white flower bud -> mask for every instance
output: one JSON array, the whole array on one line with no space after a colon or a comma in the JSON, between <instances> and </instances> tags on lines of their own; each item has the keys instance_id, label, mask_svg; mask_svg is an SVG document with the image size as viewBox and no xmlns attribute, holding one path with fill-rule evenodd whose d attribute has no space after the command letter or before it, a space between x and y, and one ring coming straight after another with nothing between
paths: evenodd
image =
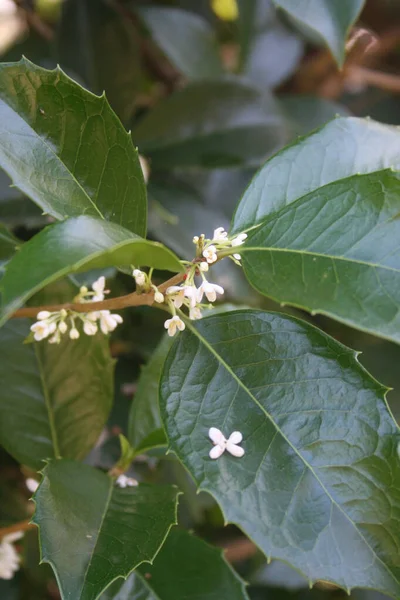
<instances>
[{"instance_id":1,"label":"white flower bud","mask_svg":"<svg viewBox=\"0 0 400 600\"><path fill-rule=\"evenodd\" d=\"M89 320L85 320L84 324L83 325L83 329L85 334L91 336L96 334L98 330L98 329L97 325L93 322Z\"/></svg>"},{"instance_id":2,"label":"white flower bud","mask_svg":"<svg viewBox=\"0 0 400 600\"><path fill-rule=\"evenodd\" d=\"M209 270L209 266L207 262L201 262L199 265L199 269L204 272L207 272Z\"/></svg>"},{"instance_id":3,"label":"white flower bud","mask_svg":"<svg viewBox=\"0 0 400 600\"><path fill-rule=\"evenodd\" d=\"M163 303L164 301L164 295L160 292L157 290L154 295L154 298L155 302L159 303Z\"/></svg>"},{"instance_id":4,"label":"white flower bud","mask_svg":"<svg viewBox=\"0 0 400 600\"><path fill-rule=\"evenodd\" d=\"M61 321L58 326L58 329L61 334L65 334L68 328L68 327L65 321Z\"/></svg>"},{"instance_id":5,"label":"white flower bud","mask_svg":"<svg viewBox=\"0 0 400 600\"><path fill-rule=\"evenodd\" d=\"M37 319L39 320L43 320L47 319L51 316L51 312L44 310L42 311L40 311L37 315Z\"/></svg>"},{"instance_id":6,"label":"white flower bud","mask_svg":"<svg viewBox=\"0 0 400 600\"><path fill-rule=\"evenodd\" d=\"M69 335L70 339L78 339L80 336L79 332L74 326L70 331Z\"/></svg>"},{"instance_id":7,"label":"white flower bud","mask_svg":"<svg viewBox=\"0 0 400 600\"><path fill-rule=\"evenodd\" d=\"M138 269L135 269L133 272L133 276L135 279L135 281L138 286L142 286L145 285L146 281L146 274Z\"/></svg>"},{"instance_id":8,"label":"white flower bud","mask_svg":"<svg viewBox=\"0 0 400 600\"><path fill-rule=\"evenodd\" d=\"M231 240L231 246L234 247L238 246L243 244L247 237L248 237L246 233L242 233L238 235L238 236Z\"/></svg>"}]
</instances>

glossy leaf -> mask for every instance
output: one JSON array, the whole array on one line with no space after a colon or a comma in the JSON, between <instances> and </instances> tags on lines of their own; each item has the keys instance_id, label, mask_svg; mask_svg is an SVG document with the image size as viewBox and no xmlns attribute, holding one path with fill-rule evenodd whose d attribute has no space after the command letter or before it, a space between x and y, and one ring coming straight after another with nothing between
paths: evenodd
<instances>
[{"instance_id":1,"label":"glossy leaf","mask_svg":"<svg viewBox=\"0 0 400 600\"><path fill-rule=\"evenodd\" d=\"M59 69L47 71L23 59L18 63L0 64L0 133L2 141L0 152L0 165L8 174L16 185L47 213L58 219L85 214L104 218L119 224L139 235L146 235L146 192L137 152L128 133L124 129L105 98L95 96L82 88Z\"/></svg>"},{"instance_id":2,"label":"glossy leaf","mask_svg":"<svg viewBox=\"0 0 400 600\"><path fill-rule=\"evenodd\" d=\"M176 523L176 515L178 491L174 486L168 485L153 486L148 484L140 484L136 487L118 488L109 476L87 465L67 460L51 461L44 469L42 481L34 497L36 508L34 519L39 528L42 561L50 563L56 575L63 600L96 600L106 588L118 577L125 577L141 563L152 561L163 543L171 526Z\"/></svg>"},{"instance_id":3,"label":"glossy leaf","mask_svg":"<svg viewBox=\"0 0 400 600\"><path fill-rule=\"evenodd\" d=\"M0 222L0 261L11 256L16 250L20 243L18 239L12 234L4 224Z\"/></svg>"},{"instance_id":4,"label":"glossy leaf","mask_svg":"<svg viewBox=\"0 0 400 600\"><path fill-rule=\"evenodd\" d=\"M307 137L299 139L276 154L260 169L240 201L233 219L232 232L238 232L247 229L264 220L268 216L312 191L333 182L358 174L369 173L391 167L400 169L400 128L378 123L368 119L360 119L351 117L336 119Z\"/></svg>"},{"instance_id":5,"label":"glossy leaf","mask_svg":"<svg viewBox=\"0 0 400 600\"><path fill-rule=\"evenodd\" d=\"M2 384L0 395L0 443L19 462L37 470L43 467L43 461L49 458L60 456L82 460L95 444L107 420L112 405L113 391L113 361L110 356L107 336L82 336L78 343L66 336L59 345L50 345L46 342L29 344L23 343L29 332L32 321L16 319L6 324L0 331L0 350L2 358L0 365L0 377Z\"/></svg>"},{"instance_id":6,"label":"glossy leaf","mask_svg":"<svg viewBox=\"0 0 400 600\"><path fill-rule=\"evenodd\" d=\"M135 450L135 454L146 451L151 447L166 446L166 440L159 412L159 385L162 369L167 355L172 344L172 338L165 336L162 340L154 352L147 365L143 367L140 375L129 416L128 433L129 440Z\"/></svg>"},{"instance_id":7,"label":"glossy leaf","mask_svg":"<svg viewBox=\"0 0 400 600\"><path fill-rule=\"evenodd\" d=\"M224 73L219 56L216 38L214 33L206 21L194 13L182 9L156 6L145 6L137 9L140 16L150 31L154 40L180 72L190 79L200 79L210 77L219 77Z\"/></svg>"},{"instance_id":8,"label":"glossy leaf","mask_svg":"<svg viewBox=\"0 0 400 600\"><path fill-rule=\"evenodd\" d=\"M80 216L48 227L22 246L19 252L8 264L2 283L3 296L2 317L3 321L37 291L53 281L70 273L114 266L145 265L179 272L182 268L176 256L161 244L144 240L115 224L90 217Z\"/></svg>"},{"instance_id":9,"label":"glossy leaf","mask_svg":"<svg viewBox=\"0 0 400 600\"><path fill-rule=\"evenodd\" d=\"M259 291L277 301L303 308L313 313L323 313L354 327L400 343L400 254L398 242L400 235L400 174L387 170L360 176L355 176L325 186L306 195L268 218L263 224L251 231L241 251L244 270L249 282Z\"/></svg>"},{"instance_id":10,"label":"glossy leaf","mask_svg":"<svg viewBox=\"0 0 400 600\"><path fill-rule=\"evenodd\" d=\"M178 337L167 358L161 382L160 407L170 446L192 475L200 489L210 492L220 504L227 521L235 523L249 535L267 556L284 560L304 574L310 581L325 580L344 588L371 587L397 598L400 591L398 545L400 537L399 508L400 465L397 454L398 430L384 400L386 389L369 375L358 362L355 353L314 327L296 319L262 311L244 310L206 318L193 325L187 321L187 329ZM217 461L209 458L212 444L207 434L210 427L217 427L228 437L235 429L243 434L244 457L236 458L225 452Z\"/></svg>"},{"instance_id":11,"label":"glossy leaf","mask_svg":"<svg viewBox=\"0 0 400 600\"><path fill-rule=\"evenodd\" d=\"M243 600L248 600L244 584L225 560L220 550L207 544L203 541L183 530L173 528L161 549L152 566L143 565L124 582L115 582L101 598L101 600L178 600L212 600L216 599Z\"/></svg>"},{"instance_id":12,"label":"glossy leaf","mask_svg":"<svg viewBox=\"0 0 400 600\"><path fill-rule=\"evenodd\" d=\"M155 168L189 167L194 166L209 167L259 164L270 153L284 142L281 117L272 96L261 92L243 81L226 78L218 81L207 81L193 82L160 102L145 116L133 130L133 136L141 151L150 157Z\"/></svg>"},{"instance_id":13,"label":"glossy leaf","mask_svg":"<svg viewBox=\"0 0 400 600\"><path fill-rule=\"evenodd\" d=\"M345 2L333 2L330 0L298 0L294 2L291 0L272 0L277 8L281 8L287 13L294 24L298 24L303 31L311 30L313 36L325 43L331 51L340 67L343 64L345 55L345 44L351 28L357 19L365 3L365 0L348 0Z\"/></svg>"}]
</instances>

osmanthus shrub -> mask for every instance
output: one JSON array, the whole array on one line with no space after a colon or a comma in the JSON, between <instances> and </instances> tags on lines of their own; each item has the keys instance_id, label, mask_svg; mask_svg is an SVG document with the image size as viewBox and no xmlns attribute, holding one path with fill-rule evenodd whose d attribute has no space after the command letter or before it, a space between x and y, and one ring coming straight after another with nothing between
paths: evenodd
<instances>
[{"instance_id":1,"label":"osmanthus shrub","mask_svg":"<svg viewBox=\"0 0 400 600\"><path fill-rule=\"evenodd\" d=\"M385 399L387 389L360 365L356 353L302 319L263 310L209 310L211 304L224 298L224 289L213 277L213 266L234 263L261 294L315 314L320 312L355 328L398 343L400 339L400 132L394 127L356 118L339 118L278 152L260 169L237 206L229 233L221 227L193 238L193 260L184 262L163 244L146 239L147 197L137 149L103 97L91 95L59 70L47 71L25 61L0 66L0 164L17 186L54 220L24 244L2 229L0 438L2 445L20 464L40 473L33 522L38 526L42 560L52 564L63 600L142 598L165 600L247 598L246 587L218 550L181 528L175 528L179 490L174 485L140 482L129 475L130 464L137 455L167 447L184 466L198 487L215 497L227 522L236 524L267 557L286 561L313 583L323 580L349 591L356 587L372 588L395 598L400 598L400 490L399 433ZM129 422L129 442L122 437L122 456L107 473L82 461L96 443L113 405L113 366L108 337L137 307L145 305L147 320L164 310L166 335L141 375ZM112 274L120 270L132 277L133 292L122 296L110 291L113 276L105 277L106 268ZM95 269L101 271L92 285L76 285L77 274ZM13 536L4 538L0 549L17 563Z\"/></svg>"}]
</instances>

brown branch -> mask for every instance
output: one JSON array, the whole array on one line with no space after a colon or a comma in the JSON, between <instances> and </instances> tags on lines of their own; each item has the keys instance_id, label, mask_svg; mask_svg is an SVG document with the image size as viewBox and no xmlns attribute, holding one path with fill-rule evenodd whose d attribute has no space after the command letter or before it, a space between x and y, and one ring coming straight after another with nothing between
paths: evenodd
<instances>
[{"instance_id":1,"label":"brown branch","mask_svg":"<svg viewBox=\"0 0 400 600\"><path fill-rule=\"evenodd\" d=\"M364 68L366 67L354 67L349 68L346 74L348 80L356 82L362 85L375 87L387 91L396 93L400 93L400 76L375 70Z\"/></svg>"},{"instance_id":2,"label":"brown branch","mask_svg":"<svg viewBox=\"0 0 400 600\"><path fill-rule=\"evenodd\" d=\"M76 303L70 303L47 305L32 307L27 307L19 309L12 314L10 318L36 318L38 312L45 310L51 312L59 311L63 309L70 310L81 313L85 313L102 310L120 310L129 307L146 305L151 306L154 302L154 291L140 294L136 292L126 295L98 302ZM157 288L164 293L169 286L177 285L184 280L185 274L179 273L163 283Z\"/></svg>"},{"instance_id":3,"label":"brown branch","mask_svg":"<svg viewBox=\"0 0 400 600\"><path fill-rule=\"evenodd\" d=\"M244 538L240 538L227 543L224 547L224 551L225 557L229 563L235 563L240 562L246 560L252 557L256 554L258 550L256 546L253 542L248 539Z\"/></svg>"},{"instance_id":4,"label":"brown branch","mask_svg":"<svg viewBox=\"0 0 400 600\"><path fill-rule=\"evenodd\" d=\"M36 526L28 520L24 520L26 521L23 521L7 527L0 528L0 540L7 535L17 532L22 531L26 531L35 528Z\"/></svg>"}]
</instances>

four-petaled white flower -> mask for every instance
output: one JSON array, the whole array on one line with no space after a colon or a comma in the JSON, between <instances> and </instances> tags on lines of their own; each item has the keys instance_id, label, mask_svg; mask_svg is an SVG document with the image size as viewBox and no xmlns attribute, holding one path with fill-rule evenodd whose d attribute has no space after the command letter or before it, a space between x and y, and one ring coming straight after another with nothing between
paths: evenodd
<instances>
[{"instance_id":1,"label":"four-petaled white flower","mask_svg":"<svg viewBox=\"0 0 400 600\"><path fill-rule=\"evenodd\" d=\"M232 239L231 244L232 247L235 247L243 244L247 237L248 237L246 233L240 233L236 238Z\"/></svg>"},{"instance_id":2,"label":"four-petaled white flower","mask_svg":"<svg viewBox=\"0 0 400 600\"><path fill-rule=\"evenodd\" d=\"M117 478L116 483L117 485L122 488L139 486L137 480L130 478L123 474L122 474Z\"/></svg>"},{"instance_id":3,"label":"four-petaled white flower","mask_svg":"<svg viewBox=\"0 0 400 600\"><path fill-rule=\"evenodd\" d=\"M100 313L100 325L101 331L105 334L114 331L118 324L123 323L123 318L118 314L111 314L109 310L101 310Z\"/></svg>"},{"instance_id":4,"label":"four-petaled white flower","mask_svg":"<svg viewBox=\"0 0 400 600\"><path fill-rule=\"evenodd\" d=\"M20 530L19 532L12 533L3 537L0 544L0 578L3 579L9 580L13 578L15 572L19 569L20 563L20 557L12 544L24 535Z\"/></svg>"},{"instance_id":5,"label":"four-petaled white flower","mask_svg":"<svg viewBox=\"0 0 400 600\"><path fill-rule=\"evenodd\" d=\"M216 284L213 284L207 281L204 281L198 289L197 301L200 302L205 294L209 302L215 302L217 294L224 295L224 289L220 286Z\"/></svg>"},{"instance_id":6,"label":"four-petaled white flower","mask_svg":"<svg viewBox=\"0 0 400 600\"><path fill-rule=\"evenodd\" d=\"M202 314L200 309L198 307L194 307L189 309L189 318L192 320L197 320L202 318Z\"/></svg>"},{"instance_id":7,"label":"four-petaled white flower","mask_svg":"<svg viewBox=\"0 0 400 600\"><path fill-rule=\"evenodd\" d=\"M219 428L211 427L209 430L209 436L214 445L214 446L209 453L210 458L215 459L219 458L226 450L232 455L236 457L242 457L246 451L243 448L239 446L243 438L242 433L238 431L234 431L227 440Z\"/></svg>"},{"instance_id":8,"label":"four-petaled white flower","mask_svg":"<svg viewBox=\"0 0 400 600\"><path fill-rule=\"evenodd\" d=\"M138 269L134 269L133 272L133 276L135 279L135 281L138 286L142 286L145 285L146 281L146 273L143 272Z\"/></svg>"},{"instance_id":9,"label":"four-petaled white flower","mask_svg":"<svg viewBox=\"0 0 400 600\"><path fill-rule=\"evenodd\" d=\"M227 239L228 234L224 229L223 227L218 227L220 228L215 229L213 235L213 239L211 240L216 242L219 241L226 241Z\"/></svg>"},{"instance_id":10,"label":"four-petaled white flower","mask_svg":"<svg viewBox=\"0 0 400 600\"><path fill-rule=\"evenodd\" d=\"M203 252L203 257L207 259L207 263L211 264L217 261L218 256L217 255L217 250L215 246L213 245L209 245Z\"/></svg>"},{"instance_id":11,"label":"four-petaled white flower","mask_svg":"<svg viewBox=\"0 0 400 600\"><path fill-rule=\"evenodd\" d=\"M172 318L165 321L164 326L168 331L168 335L172 337L174 336L177 330L182 331L185 329L185 323L181 320L179 316L176 315L172 317Z\"/></svg>"},{"instance_id":12,"label":"four-petaled white flower","mask_svg":"<svg viewBox=\"0 0 400 600\"><path fill-rule=\"evenodd\" d=\"M166 293L168 296L172 296L172 301L174 305L176 308L180 308L182 305L184 301L185 295L185 291L184 287L180 286L171 286L167 288Z\"/></svg>"},{"instance_id":13,"label":"four-petaled white flower","mask_svg":"<svg viewBox=\"0 0 400 600\"><path fill-rule=\"evenodd\" d=\"M97 324L90 319L89 320L85 320L83 327L84 333L87 335L92 336L96 334L98 330Z\"/></svg>"}]
</instances>

